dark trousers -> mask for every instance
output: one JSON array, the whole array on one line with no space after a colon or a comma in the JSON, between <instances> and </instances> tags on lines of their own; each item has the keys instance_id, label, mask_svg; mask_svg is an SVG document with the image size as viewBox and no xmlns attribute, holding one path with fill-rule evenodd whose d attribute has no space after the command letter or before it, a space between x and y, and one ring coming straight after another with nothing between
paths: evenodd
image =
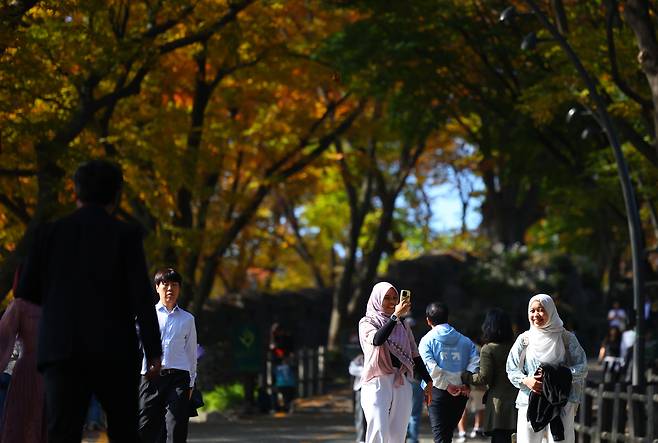
<instances>
[{"instance_id":1,"label":"dark trousers","mask_svg":"<svg viewBox=\"0 0 658 443\"><path fill-rule=\"evenodd\" d=\"M512 430L508 430L496 429L488 433L491 437L491 443L511 443L512 439L512 434L516 431Z\"/></svg>"},{"instance_id":2,"label":"dark trousers","mask_svg":"<svg viewBox=\"0 0 658 443\"><path fill-rule=\"evenodd\" d=\"M106 412L108 437L111 443L134 443L138 442L137 425L137 413L138 409L137 392L139 377L139 363L136 357L133 361L102 361L87 357L67 360L47 365L43 370L44 383L46 394L46 406L48 417L48 443L79 443L82 438L82 431L91 397L93 393Z\"/></svg>"},{"instance_id":3,"label":"dark trousers","mask_svg":"<svg viewBox=\"0 0 658 443\"><path fill-rule=\"evenodd\" d=\"M139 433L142 443L184 443L187 439L189 412L189 403L190 379L188 371L178 370L168 370L170 371L150 381L143 376L139 390Z\"/></svg>"},{"instance_id":4,"label":"dark trousers","mask_svg":"<svg viewBox=\"0 0 658 443\"><path fill-rule=\"evenodd\" d=\"M0 374L0 430L1 430L4 407L6 397L8 389L11 379L11 375L2 371Z\"/></svg>"},{"instance_id":5,"label":"dark trousers","mask_svg":"<svg viewBox=\"0 0 658 443\"><path fill-rule=\"evenodd\" d=\"M464 411L467 401L467 397L460 395L455 397L451 395L445 390L434 388L432 390L432 400L428 408L431 425L435 443L447 443L452 442L453 433Z\"/></svg>"},{"instance_id":6,"label":"dark trousers","mask_svg":"<svg viewBox=\"0 0 658 443\"><path fill-rule=\"evenodd\" d=\"M294 397L295 391L295 387L287 386L279 386L281 387L276 387L276 391L281 394L283 404L279 405L277 401L275 410L285 412L290 412L291 408L291 404Z\"/></svg>"}]
</instances>

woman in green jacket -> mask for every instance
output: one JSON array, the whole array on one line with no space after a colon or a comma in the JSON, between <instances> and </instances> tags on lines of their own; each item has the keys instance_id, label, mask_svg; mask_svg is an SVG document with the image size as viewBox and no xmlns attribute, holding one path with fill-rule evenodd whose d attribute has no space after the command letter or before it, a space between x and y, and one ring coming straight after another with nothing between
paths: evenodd
<instances>
[{"instance_id":1,"label":"woman in green jacket","mask_svg":"<svg viewBox=\"0 0 658 443\"><path fill-rule=\"evenodd\" d=\"M488 311L482 326L482 340L484 344L480 352L480 367L478 373L465 372L462 377L464 382L472 385L488 387L485 397L484 431L486 435L490 436L492 443L511 443L511 435L515 432L517 422L515 402L518 390L508 380L506 369L506 362L514 337L509 316L501 309L495 308Z\"/></svg>"}]
</instances>

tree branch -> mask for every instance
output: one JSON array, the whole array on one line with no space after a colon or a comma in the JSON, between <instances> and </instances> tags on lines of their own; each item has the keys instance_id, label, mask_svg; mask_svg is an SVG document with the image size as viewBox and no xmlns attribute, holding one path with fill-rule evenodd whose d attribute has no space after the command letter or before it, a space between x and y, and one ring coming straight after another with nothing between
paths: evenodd
<instances>
[{"instance_id":1,"label":"tree branch","mask_svg":"<svg viewBox=\"0 0 658 443\"><path fill-rule=\"evenodd\" d=\"M3 194L0 194L0 204L4 205L8 209L22 222L26 225L30 222L31 218L32 218L25 208L24 204L19 204L13 201L7 196Z\"/></svg>"},{"instance_id":2,"label":"tree branch","mask_svg":"<svg viewBox=\"0 0 658 443\"><path fill-rule=\"evenodd\" d=\"M36 0L16 0L9 2L5 1L3 6L0 10L0 26L3 30L4 35L0 39L0 55L4 54L5 50L9 47L9 41L13 36L11 33L16 30L21 23L23 18L28 11L39 2Z\"/></svg>"},{"instance_id":3,"label":"tree branch","mask_svg":"<svg viewBox=\"0 0 658 443\"><path fill-rule=\"evenodd\" d=\"M610 63L612 77L614 82L622 92L641 106L644 112L650 112L653 108L653 104L650 100L646 99L636 92L632 90L628 84L621 78L618 67L616 48L614 38L614 31L613 29L615 16L618 14L616 0L610 0L606 13L606 33L608 54Z\"/></svg>"},{"instance_id":4,"label":"tree branch","mask_svg":"<svg viewBox=\"0 0 658 443\"><path fill-rule=\"evenodd\" d=\"M168 42L159 47L160 54L164 54L194 43L197 43L207 39L228 24L234 21L239 13L255 1L256 0L243 0L235 4L231 4L227 13L214 23L208 26L196 33Z\"/></svg>"},{"instance_id":5,"label":"tree branch","mask_svg":"<svg viewBox=\"0 0 658 443\"><path fill-rule=\"evenodd\" d=\"M36 176L37 171L32 169L26 169L18 168L14 169L0 168L0 176L23 177L27 177Z\"/></svg>"},{"instance_id":6,"label":"tree branch","mask_svg":"<svg viewBox=\"0 0 658 443\"><path fill-rule=\"evenodd\" d=\"M147 39L151 39L157 36L162 34L177 25L182 22L182 20L192 13L197 4L198 3L194 3L184 8L179 17L171 19L159 24L151 25L147 31L142 34L143 38Z\"/></svg>"},{"instance_id":7,"label":"tree branch","mask_svg":"<svg viewBox=\"0 0 658 443\"><path fill-rule=\"evenodd\" d=\"M326 286L321 270L306 243L301 231L297 217L294 212L294 208L283 195L279 195L279 203L283 210L285 216L288 221L296 240L294 247L304 262L310 267L317 285L320 288L325 288Z\"/></svg>"}]
</instances>

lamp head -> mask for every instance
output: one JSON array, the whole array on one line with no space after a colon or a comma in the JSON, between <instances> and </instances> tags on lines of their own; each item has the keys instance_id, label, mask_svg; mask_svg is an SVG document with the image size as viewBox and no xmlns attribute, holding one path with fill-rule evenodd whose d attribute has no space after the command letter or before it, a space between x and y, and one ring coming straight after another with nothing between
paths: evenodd
<instances>
[{"instance_id":1,"label":"lamp head","mask_svg":"<svg viewBox=\"0 0 658 443\"><path fill-rule=\"evenodd\" d=\"M533 50L536 48L538 40L537 35L533 32L529 32L523 39L521 45L521 49L524 51Z\"/></svg>"},{"instance_id":2,"label":"lamp head","mask_svg":"<svg viewBox=\"0 0 658 443\"><path fill-rule=\"evenodd\" d=\"M566 117L566 123L568 124L578 117L580 113L579 109L575 107L571 107L568 111Z\"/></svg>"},{"instance_id":3,"label":"lamp head","mask_svg":"<svg viewBox=\"0 0 658 443\"><path fill-rule=\"evenodd\" d=\"M584 140L588 139L596 133L596 131L594 128L590 127L586 127L581 133L581 139Z\"/></svg>"},{"instance_id":4,"label":"lamp head","mask_svg":"<svg viewBox=\"0 0 658 443\"><path fill-rule=\"evenodd\" d=\"M513 21L517 14L516 8L513 6L509 6L502 11L499 17L500 22L505 24L509 24Z\"/></svg>"}]
</instances>

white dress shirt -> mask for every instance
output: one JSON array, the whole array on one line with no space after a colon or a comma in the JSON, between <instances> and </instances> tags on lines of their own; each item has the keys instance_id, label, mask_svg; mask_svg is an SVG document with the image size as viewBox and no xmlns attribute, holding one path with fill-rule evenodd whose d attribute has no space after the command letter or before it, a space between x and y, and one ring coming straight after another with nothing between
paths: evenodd
<instances>
[{"instance_id":1,"label":"white dress shirt","mask_svg":"<svg viewBox=\"0 0 658 443\"><path fill-rule=\"evenodd\" d=\"M178 369L188 371L190 376L190 387L193 387L196 379L197 355L197 340L194 316L176 305L170 313L160 301L155 306L159 324L162 348L163 352L162 359L162 369ZM147 373L147 363L144 357L141 374Z\"/></svg>"}]
</instances>

